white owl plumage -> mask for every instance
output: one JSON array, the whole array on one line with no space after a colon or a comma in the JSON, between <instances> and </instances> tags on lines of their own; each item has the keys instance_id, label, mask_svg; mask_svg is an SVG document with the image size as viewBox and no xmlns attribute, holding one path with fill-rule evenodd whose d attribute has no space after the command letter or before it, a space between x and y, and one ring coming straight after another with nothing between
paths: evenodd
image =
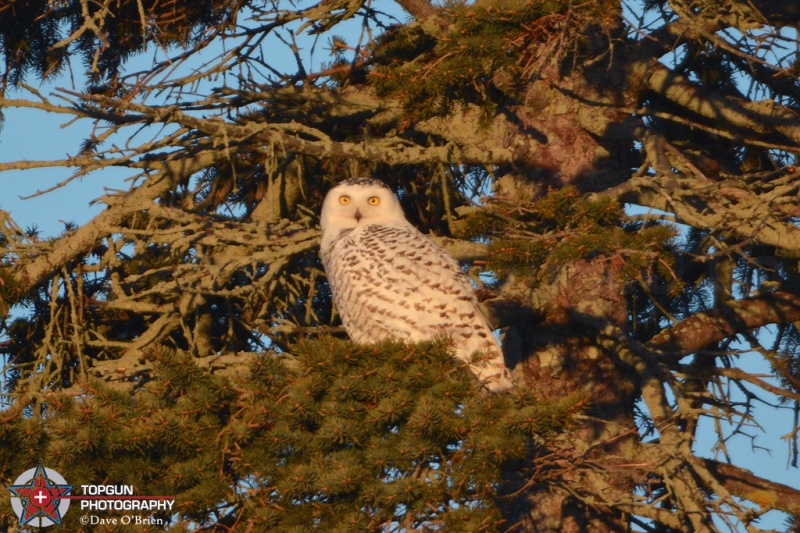
<instances>
[{"instance_id":1,"label":"white owl plumage","mask_svg":"<svg viewBox=\"0 0 800 533\"><path fill-rule=\"evenodd\" d=\"M321 214L322 239L320 253L337 309L346 330L353 341L360 344L369 344L392 338L412 342L429 340L439 335L452 338L457 359L468 363L476 351L485 356L469 367L486 389L496 393L511 388L514 382L504 362L502 351L478 305L472 285L452 256L425 236L406 219L398 199L385 183L371 178L357 178L342 181L330 190L324 201Z\"/></svg>"}]
</instances>

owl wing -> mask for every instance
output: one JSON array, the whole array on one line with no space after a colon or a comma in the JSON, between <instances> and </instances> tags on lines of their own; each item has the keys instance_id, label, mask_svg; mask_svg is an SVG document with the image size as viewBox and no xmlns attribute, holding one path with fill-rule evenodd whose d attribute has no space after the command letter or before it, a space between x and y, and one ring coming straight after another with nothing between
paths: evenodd
<instances>
[{"instance_id":1,"label":"owl wing","mask_svg":"<svg viewBox=\"0 0 800 533\"><path fill-rule=\"evenodd\" d=\"M486 319L479 309L472 285L453 257L411 225L395 226L374 224L356 229L338 241L329 252L326 267L339 314L351 338L357 343L370 343L390 338L416 342L439 336L448 336L453 340L456 356L466 363L476 351L486 352L487 358L482 366L471 365L473 372L494 391L511 387L511 379L502 357L502 352Z\"/></svg>"}]
</instances>

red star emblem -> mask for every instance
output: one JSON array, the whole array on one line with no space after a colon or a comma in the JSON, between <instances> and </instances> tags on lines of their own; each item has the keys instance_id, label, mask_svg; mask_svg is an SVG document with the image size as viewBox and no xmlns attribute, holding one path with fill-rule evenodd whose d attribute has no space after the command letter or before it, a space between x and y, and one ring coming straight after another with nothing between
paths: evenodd
<instances>
[{"instance_id":1,"label":"red star emblem","mask_svg":"<svg viewBox=\"0 0 800 533\"><path fill-rule=\"evenodd\" d=\"M43 467L39 465L36 469L33 478L21 485L13 485L9 487L12 495L20 497L24 511L20 519L20 524L25 525L35 518L47 518L56 524L61 524L62 518L59 509L61 497L68 495L73 486L68 485L59 485L48 478Z\"/></svg>"}]
</instances>

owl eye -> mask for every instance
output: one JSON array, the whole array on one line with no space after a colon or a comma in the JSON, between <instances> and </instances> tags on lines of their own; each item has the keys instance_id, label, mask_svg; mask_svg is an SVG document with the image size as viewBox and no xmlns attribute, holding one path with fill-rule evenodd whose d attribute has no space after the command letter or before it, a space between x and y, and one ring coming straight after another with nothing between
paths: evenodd
<instances>
[{"instance_id":1,"label":"owl eye","mask_svg":"<svg viewBox=\"0 0 800 533\"><path fill-rule=\"evenodd\" d=\"M349 203L351 199L350 197L346 195L342 195L339 199L340 204L345 205Z\"/></svg>"},{"instance_id":2,"label":"owl eye","mask_svg":"<svg viewBox=\"0 0 800 533\"><path fill-rule=\"evenodd\" d=\"M375 196L368 198L368 203L371 205L375 206L380 204L380 198L376 196Z\"/></svg>"}]
</instances>

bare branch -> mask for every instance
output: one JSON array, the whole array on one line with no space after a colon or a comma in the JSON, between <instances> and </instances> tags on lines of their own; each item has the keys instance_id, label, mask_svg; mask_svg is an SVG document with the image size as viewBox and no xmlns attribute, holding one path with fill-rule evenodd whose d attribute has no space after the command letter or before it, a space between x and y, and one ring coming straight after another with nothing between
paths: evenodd
<instances>
[{"instance_id":1,"label":"bare branch","mask_svg":"<svg viewBox=\"0 0 800 533\"><path fill-rule=\"evenodd\" d=\"M109 226L119 226L131 213L147 209L155 198L170 190L180 180L226 157L224 153L210 151L198 153L190 158L173 157L165 161L151 160L144 164L147 168L161 170L147 178L145 182L126 195L120 198L113 206L97 215L94 219L63 238L50 250L33 258L30 262L23 259L18 263L15 277L23 290L27 290L51 276L52 272L67 262L88 251L102 240L106 234L103 228Z\"/></svg>"},{"instance_id":2,"label":"bare branch","mask_svg":"<svg viewBox=\"0 0 800 533\"><path fill-rule=\"evenodd\" d=\"M800 153L800 119L797 114L773 101L750 102L728 96L723 97L700 88L683 77L657 62L647 81L650 89L659 95L717 126L721 124L739 133L741 142L745 142L753 136L765 136L777 134L794 144L794 153Z\"/></svg>"},{"instance_id":3,"label":"bare branch","mask_svg":"<svg viewBox=\"0 0 800 533\"><path fill-rule=\"evenodd\" d=\"M419 21L423 21L428 18L436 16L439 14L439 10L427 0L398 0L398 4L407 12Z\"/></svg>"},{"instance_id":4,"label":"bare branch","mask_svg":"<svg viewBox=\"0 0 800 533\"><path fill-rule=\"evenodd\" d=\"M675 362L687 354L706 348L734 335L770 324L800 321L800 297L786 292L777 292L758 297L732 301L728 305L705 312L700 312L664 329L645 343L645 347L661 352L664 360Z\"/></svg>"},{"instance_id":5,"label":"bare branch","mask_svg":"<svg viewBox=\"0 0 800 533\"><path fill-rule=\"evenodd\" d=\"M747 470L730 464L722 463L709 459L703 459L706 468L736 496L756 503L765 508L774 508L793 515L800 515L800 490L756 476Z\"/></svg>"}]
</instances>

